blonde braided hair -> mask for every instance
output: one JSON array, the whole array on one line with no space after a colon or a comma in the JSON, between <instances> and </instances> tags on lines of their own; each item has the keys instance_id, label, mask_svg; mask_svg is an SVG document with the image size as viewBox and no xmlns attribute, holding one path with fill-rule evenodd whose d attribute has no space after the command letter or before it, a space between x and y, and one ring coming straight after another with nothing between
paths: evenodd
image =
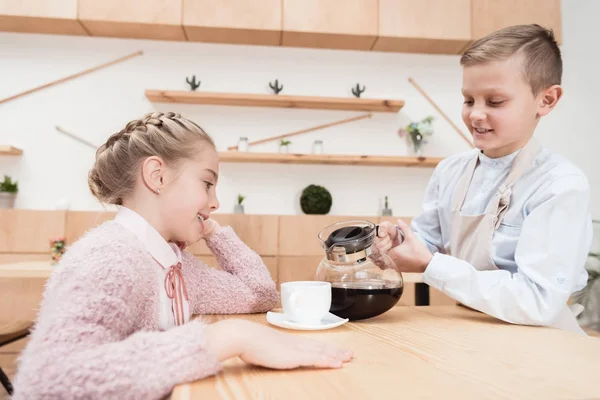
<instances>
[{"instance_id":1,"label":"blonde braided hair","mask_svg":"<svg viewBox=\"0 0 600 400\"><path fill-rule=\"evenodd\" d=\"M176 113L170 112L155 112L146 114L143 118L131 121L120 131L110 136L105 143L97 149L95 163L88 175L88 184L92 194L102 202L110 204L122 205L124 199L133 191L140 163L146 158L152 156L159 156L170 166L176 168L183 159L188 159L198 154L198 145L204 143L216 150L214 142L210 136L198 125Z\"/></svg>"}]
</instances>

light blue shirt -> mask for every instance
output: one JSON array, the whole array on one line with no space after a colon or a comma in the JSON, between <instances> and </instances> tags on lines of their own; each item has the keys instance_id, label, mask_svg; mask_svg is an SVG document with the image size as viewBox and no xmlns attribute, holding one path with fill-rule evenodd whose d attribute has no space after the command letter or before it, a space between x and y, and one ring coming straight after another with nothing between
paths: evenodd
<instances>
[{"instance_id":1,"label":"light blue shirt","mask_svg":"<svg viewBox=\"0 0 600 400\"><path fill-rule=\"evenodd\" d=\"M535 325L549 325L564 308L571 294L585 286L588 277L584 267L592 239L592 224L589 209L589 184L584 174L564 158L545 149L538 153L532 166L513 186L510 206L492 240L492 257L499 270L479 271L472 265L449 255L452 209L452 200L456 186L471 157L478 156L481 160L476 169L462 209L462 214L470 215L483 214L493 195L507 177L517 152L501 158L491 159L475 149L443 160L436 168L426 190L422 214L412 220L412 229L427 245L434 255L423 276L424 282L468 306L508 322Z\"/></svg>"}]
</instances>

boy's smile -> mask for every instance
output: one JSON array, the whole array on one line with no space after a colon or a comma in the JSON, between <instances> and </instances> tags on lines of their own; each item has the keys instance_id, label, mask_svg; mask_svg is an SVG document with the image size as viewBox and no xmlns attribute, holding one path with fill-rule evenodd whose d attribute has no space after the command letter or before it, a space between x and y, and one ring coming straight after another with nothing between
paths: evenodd
<instances>
[{"instance_id":1,"label":"boy's smile","mask_svg":"<svg viewBox=\"0 0 600 400\"><path fill-rule=\"evenodd\" d=\"M463 67L463 91L464 101L462 116L463 120L473 137L475 146L480 149L488 156L494 158L507 155L517 150L526 144L532 136L538 121L537 117L540 99L533 95L531 87L524 77L521 56L517 55L508 59L499 61L493 61Z\"/></svg>"}]
</instances>

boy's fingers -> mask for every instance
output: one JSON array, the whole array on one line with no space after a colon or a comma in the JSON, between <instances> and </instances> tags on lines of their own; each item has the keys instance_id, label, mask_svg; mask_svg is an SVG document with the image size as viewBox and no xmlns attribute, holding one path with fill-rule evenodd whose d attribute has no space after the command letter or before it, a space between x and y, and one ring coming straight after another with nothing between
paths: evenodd
<instances>
[{"instance_id":1,"label":"boy's fingers","mask_svg":"<svg viewBox=\"0 0 600 400\"><path fill-rule=\"evenodd\" d=\"M404 238L411 238L414 236L410 227L406 222L401 219L398 219L398 226L404 235Z\"/></svg>"}]
</instances>

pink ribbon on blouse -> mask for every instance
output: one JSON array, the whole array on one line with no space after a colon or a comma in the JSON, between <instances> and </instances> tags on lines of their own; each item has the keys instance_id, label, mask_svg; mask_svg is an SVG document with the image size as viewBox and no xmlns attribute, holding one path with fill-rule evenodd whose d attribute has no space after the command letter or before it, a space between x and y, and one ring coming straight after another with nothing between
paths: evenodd
<instances>
[{"instance_id":1,"label":"pink ribbon on blouse","mask_svg":"<svg viewBox=\"0 0 600 400\"><path fill-rule=\"evenodd\" d=\"M184 308L183 301L184 297L189 302L189 297L183 276L181 262L179 262L172 266L167 273L165 278L164 285L167 296L174 301L173 310L176 325L181 325L185 323Z\"/></svg>"}]
</instances>

